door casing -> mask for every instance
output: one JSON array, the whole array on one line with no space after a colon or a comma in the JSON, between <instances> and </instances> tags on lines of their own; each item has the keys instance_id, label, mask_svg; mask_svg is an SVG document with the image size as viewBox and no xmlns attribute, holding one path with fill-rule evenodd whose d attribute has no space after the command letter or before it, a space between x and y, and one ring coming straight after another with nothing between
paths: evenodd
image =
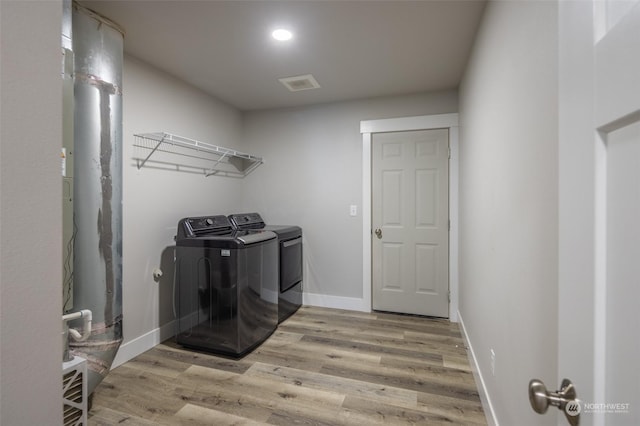
<instances>
[{"instance_id":1,"label":"door casing","mask_svg":"<svg viewBox=\"0 0 640 426\"><path fill-rule=\"evenodd\" d=\"M372 254L371 235L372 229L371 215L372 187L371 152L372 134L377 133L437 129L445 128L449 129L450 146L451 153L449 167L449 218L451 226L449 237L449 278L450 300L449 305L450 321L458 322L458 157L458 113L443 114L360 121L360 127L363 143L363 156L362 160L363 178L363 197L362 204L363 226L363 290L363 308L370 311L372 307Z\"/></svg>"}]
</instances>

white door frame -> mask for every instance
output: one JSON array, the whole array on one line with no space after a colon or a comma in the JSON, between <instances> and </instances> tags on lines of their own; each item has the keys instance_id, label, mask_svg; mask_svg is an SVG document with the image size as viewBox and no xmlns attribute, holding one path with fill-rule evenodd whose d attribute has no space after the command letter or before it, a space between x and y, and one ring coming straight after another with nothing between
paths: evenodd
<instances>
[{"instance_id":1,"label":"white door frame","mask_svg":"<svg viewBox=\"0 0 640 426\"><path fill-rule=\"evenodd\" d=\"M363 200L362 204L363 224L363 306L370 311L372 306L372 265L371 226L371 152L372 134L377 133L405 131L439 129L445 128L449 129L449 140L451 153L449 163L449 218L450 222L449 245L449 289L450 293L449 312L449 317L452 322L458 322L458 113L444 114L360 121L360 130L363 140Z\"/></svg>"}]
</instances>

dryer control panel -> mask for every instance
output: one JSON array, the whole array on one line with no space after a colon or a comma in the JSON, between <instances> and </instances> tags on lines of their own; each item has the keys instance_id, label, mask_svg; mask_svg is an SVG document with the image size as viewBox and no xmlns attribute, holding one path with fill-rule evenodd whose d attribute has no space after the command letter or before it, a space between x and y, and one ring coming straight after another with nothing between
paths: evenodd
<instances>
[{"instance_id":1,"label":"dryer control panel","mask_svg":"<svg viewBox=\"0 0 640 426\"><path fill-rule=\"evenodd\" d=\"M257 213L245 213L241 214L235 214L228 216L234 226L238 229L260 229L264 228L265 224L261 216Z\"/></svg>"}]
</instances>

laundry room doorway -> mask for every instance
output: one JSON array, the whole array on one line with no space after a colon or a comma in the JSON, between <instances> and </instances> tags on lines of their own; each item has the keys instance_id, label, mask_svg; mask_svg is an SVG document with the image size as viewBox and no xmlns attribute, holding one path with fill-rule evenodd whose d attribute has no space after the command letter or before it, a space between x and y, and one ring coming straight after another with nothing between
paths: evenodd
<instances>
[{"instance_id":1,"label":"laundry room doorway","mask_svg":"<svg viewBox=\"0 0 640 426\"><path fill-rule=\"evenodd\" d=\"M457 222L452 226L452 213L457 216L457 161L451 171L450 160L452 151L457 151L457 114L441 115L361 122L364 144L365 192L370 198L363 203L363 239L365 250L363 291L366 299L369 294L371 310L375 310L457 319ZM452 207L450 203L452 191L455 195ZM365 211L368 205L371 211Z\"/></svg>"}]
</instances>

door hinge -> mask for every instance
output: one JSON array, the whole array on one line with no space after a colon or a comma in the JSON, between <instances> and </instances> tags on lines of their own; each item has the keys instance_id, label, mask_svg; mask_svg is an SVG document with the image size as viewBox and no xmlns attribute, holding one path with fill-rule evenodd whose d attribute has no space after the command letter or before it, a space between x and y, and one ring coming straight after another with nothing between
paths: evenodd
<instances>
[{"instance_id":1,"label":"door hinge","mask_svg":"<svg viewBox=\"0 0 640 426\"><path fill-rule=\"evenodd\" d=\"M452 292L448 291L448 302L451 302L451 293Z\"/></svg>"},{"instance_id":2,"label":"door hinge","mask_svg":"<svg viewBox=\"0 0 640 426\"><path fill-rule=\"evenodd\" d=\"M448 158L451 159L451 148L452 147L448 146Z\"/></svg>"},{"instance_id":3,"label":"door hinge","mask_svg":"<svg viewBox=\"0 0 640 426\"><path fill-rule=\"evenodd\" d=\"M451 222L449 218L448 223L448 229L450 232L451 228Z\"/></svg>"}]
</instances>

